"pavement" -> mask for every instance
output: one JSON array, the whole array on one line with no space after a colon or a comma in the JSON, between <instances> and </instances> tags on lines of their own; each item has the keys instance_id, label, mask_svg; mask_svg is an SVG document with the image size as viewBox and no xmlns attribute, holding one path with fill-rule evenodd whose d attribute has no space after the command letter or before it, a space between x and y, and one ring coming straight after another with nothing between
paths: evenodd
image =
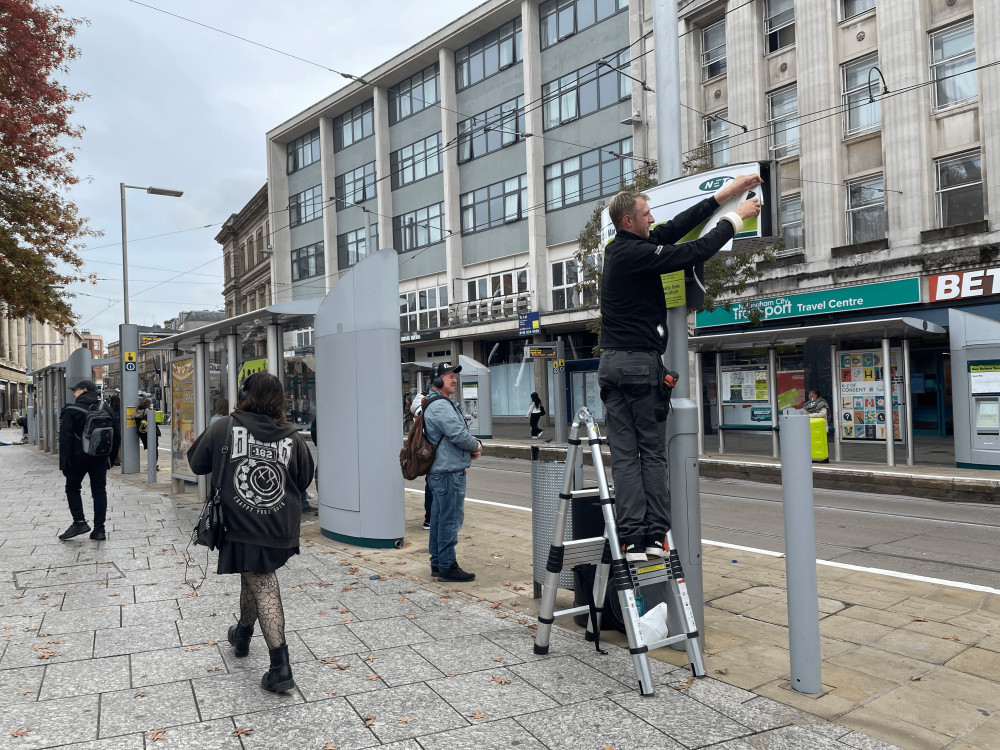
<instances>
[{"instance_id":1,"label":"pavement","mask_svg":"<svg viewBox=\"0 0 1000 750\"><path fill-rule=\"evenodd\" d=\"M532 599L531 514L524 510L469 503L458 549L461 565L478 576L470 585L431 581L422 522L422 493L406 491L406 542L402 549L374 550L337 543L322 536L315 515L304 522L301 553L279 572L296 688L283 696L265 693L258 685L268 659L262 637L254 637L248 659L234 659L225 634L239 605L237 577L214 575L214 554L185 545L199 508L195 493L171 495L167 471L150 487L141 475L109 474L108 541L56 539L70 521L55 457L31 446L0 446L0 494L4 524L0 537L0 564L7 572L0 612L0 748L258 748L438 750L534 748L780 750L874 750L936 748L991 750L1000 746L1000 594L828 564L818 566L823 692L813 696L791 690L782 557L707 545L702 566L706 605L706 678L692 681L684 653L665 648L651 653L656 695L641 697L621 638L606 632L608 655L599 655L571 621L554 626L549 655L538 657L531 649L538 602ZM200 581L207 561L209 573L196 590L184 578Z\"/></svg>"}]
</instances>

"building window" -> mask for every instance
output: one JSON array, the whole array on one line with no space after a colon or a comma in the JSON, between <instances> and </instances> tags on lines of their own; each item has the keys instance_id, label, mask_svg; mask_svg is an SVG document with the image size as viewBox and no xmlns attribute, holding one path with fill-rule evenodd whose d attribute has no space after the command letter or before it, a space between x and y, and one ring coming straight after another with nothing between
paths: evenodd
<instances>
[{"instance_id":1,"label":"building window","mask_svg":"<svg viewBox=\"0 0 1000 750\"><path fill-rule=\"evenodd\" d=\"M438 63L435 64L392 87L388 89L389 103L389 121L392 125L438 102L439 98L439 78Z\"/></svg>"},{"instance_id":2,"label":"building window","mask_svg":"<svg viewBox=\"0 0 1000 750\"><path fill-rule=\"evenodd\" d=\"M487 300L503 296L528 292L528 274L526 269L506 272L498 273L467 279L467 297L469 302Z\"/></svg>"},{"instance_id":3,"label":"building window","mask_svg":"<svg viewBox=\"0 0 1000 750\"><path fill-rule=\"evenodd\" d=\"M338 151L366 138L372 136L374 132L374 124L373 101L370 100L335 118L333 122L334 134L334 150Z\"/></svg>"},{"instance_id":4,"label":"building window","mask_svg":"<svg viewBox=\"0 0 1000 750\"><path fill-rule=\"evenodd\" d=\"M547 130L613 105L631 96L631 80L628 76L629 50L625 49L561 77L542 86L542 99L544 110L544 128ZM624 68L626 73L618 72Z\"/></svg>"},{"instance_id":5,"label":"building window","mask_svg":"<svg viewBox=\"0 0 1000 750\"><path fill-rule=\"evenodd\" d=\"M351 207L376 197L376 181L375 163L374 161L338 176L335 179L336 207L338 211Z\"/></svg>"},{"instance_id":6,"label":"building window","mask_svg":"<svg viewBox=\"0 0 1000 750\"><path fill-rule=\"evenodd\" d=\"M441 132L433 135L390 153L390 164L393 190L442 171L441 143Z\"/></svg>"},{"instance_id":7,"label":"building window","mask_svg":"<svg viewBox=\"0 0 1000 750\"><path fill-rule=\"evenodd\" d=\"M976 150L936 160L936 195L939 226L944 227L983 220L985 213L980 151Z\"/></svg>"},{"instance_id":8,"label":"building window","mask_svg":"<svg viewBox=\"0 0 1000 750\"><path fill-rule=\"evenodd\" d=\"M289 198L289 225L293 227L321 217L323 213L323 206L321 185L318 185ZM249 268L249 257L245 261L245 268Z\"/></svg>"},{"instance_id":9,"label":"building window","mask_svg":"<svg viewBox=\"0 0 1000 750\"><path fill-rule=\"evenodd\" d=\"M848 244L858 244L883 239L886 231L885 212L885 197L883 175L879 174L847 183L847 208Z\"/></svg>"},{"instance_id":10,"label":"building window","mask_svg":"<svg viewBox=\"0 0 1000 750\"><path fill-rule=\"evenodd\" d=\"M325 275L324 244L321 242L291 251L292 282L308 278Z\"/></svg>"},{"instance_id":11,"label":"building window","mask_svg":"<svg viewBox=\"0 0 1000 750\"><path fill-rule=\"evenodd\" d=\"M520 61L522 57L521 21L519 17L455 52L456 80L456 87L459 91L475 84Z\"/></svg>"},{"instance_id":12,"label":"building window","mask_svg":"<svg viewBox=\"0 0 1000 750\"><path fill-rule=\"evenodd\" d=\"M615 193L633 181L632 139L628 138L621 141L545 166L546 211L550 211Z\"/></svg>"},{"instance_id":13,"label":"building window","mask_svg":"<svg viewBox=\"0 0 1000 750\"><path fill-rule=\"evenodd\" d=\"M726 72L726 30L724 20L705 28L702 32L702 80L704 81Z\"/></svg>"},{"instance_id":14,"label":"building window","mask_svg":"<svg viewBox=\"0 0 1000 750\"><path fill-rule=\"evenodd\" d=\"M556 44L564 39L601 21L628 7L628 0L548 0L539 6L541 48L545 49Z\"/></svg>"},{"instance_id":15,"label":"building window","mask_svg":"<svg viewBox=\"0 0 1000 750\"><path fill-rule=\"evenodd\" d=\"M881 120L880 100L870 101L868 81L870 73L878 64L878 55L870 55L843 66L843 106L845 111L844 134L848 136L879 128ZM878 91L877 81L873 81L871 91L874 96Z\"/></svg>"},{"instance_id":16,"label":"building window","mask_svg":"<svg viewBox=\"0 0 1000 750\"><path fill-rule=\"evenodd\" d=\"M393 217L393 236L395 249L400 252L405 252L432 245L441 242L444 238L444 204L442 202Z\"/></svg>"},{"instance_id":17,"label":"building window","mask_svg":"<svg viewBox=\"0 0 1000 750\"><path fill-rule=\"evenodd\" d=\"M703 120L705 132L704 139L709 150L711 163L714 168L729 165L729 123L724 119L728 114L727 109L717 114L708 116Z\"/></svg>"},{"instance_id":18,"label":"building window","mask_svg":"<svg viewBox=\"0 0 1000 750\"><path fill-rule=\"evenodd\" d=\"M766 53L771 53L791 45L795 43L795 29L794 0L765 0L765 16L764 25Z\"/></svg>"},{"instance_id":19,"label":"building window","mask_svg":"<svg viewBox=\"0 0 1000 750\"><path fill-rule=\"evenodd\" d=\"M774 158L778 159L799 153L799 142L796 85L768 94L769 127L771 142L771 148Z\"/></svg>"},{"instance_id":20,"label":"building window","mask_svg":"<svg viewBox=\"0 0 1000 750\"><path fill-rule=\"evenodd\" d=\"M975 99L978 92L977 77L974 69L976 65L973 22L971 19L931 35L931 76L934 81L935 108L942 108Z\"/></svg>"},{"instance_id":21,"label":"building window","mask_svg":"<svg viewBox=\"0 0 1000 750\"><path fill-rule=\"evenodd\" d=\"M295 347L300 349L303 348L312 347L314 343L313 337L314 329L308 329L300 330L294 332L295 342Z\"/></svg>"},{"instance_id":22,"label":"building window","mask_svg":"<svg viewBox=\"0 0 1000 750\"><path fill-rule=\"evenodd\" d=\"M527 175L523 174L461 195L460 200L463 234L468 234L489 229L526 218L527 206Z\"/></svg>"},{"instance_id":23,"label":"building window","mask_svg":"<svg viewBox=\"0 0 1000 750\"><path fill-rule=\"evenodd\" d=\"M338 251L338 264L340 269L346 269L354 265L368 254L369 247L365 239L365 228L360 228L353 231L338 235L337 239ZM377 225L372 222L370 230L371 248L377 247Z\"/></svg>"},{"instance_id":24,"label":"building window","mask_svg":"<svg viewBox=\"0 0 1000 750\"><path fill-rule=\"evenodd\" d=\"M872 9L876 7L876 0L841 0L842 17L843 21Z\"/></svg>"},{"instance_id":25,"label":"building window","mask_svg":"<svg viewBox=\"0 0 1000 750\"><path fill-rule=\"evenodd\" d=\"M804 247L801 195L782 197L780 205L780 216L781 226L780 235L784 243L785 252L794 251L801 251Z\"/></svg>"},{"instance_id":26,"label":"building window","mask_svg":"<svg viewBox=\"0 0 1000 750\"><path fill-rule=\"evenodd\" d=\"M579 308L579 292L576 286L579 282L578 265L575 258L555 262L551 264L551 299L552 310L575 310Z\"/></svg>"},{"instance_id":27,"label":"building window","mask_svg":"<svg viewBox=\"0 0 1000 750\"><path fill-rule=\"evenodd\" d=\"M473 117L458 122L458 162L462 163L495 151L522 140L525 132L524 97L520 96Z\"/></svg>"},{"instance_id":28,"label":"building window","mask_svg":"<svg viewBox=\"0 0 1000 750\"><path fill-rule=\"evenodd\" d=\"M319 128L310 133L295 140L287 145L287 163L286 172L290 174L320 159L320 143Z\"/></svg>"},{"instance_id":29,"label":"building window","mask_svg":"<svg viewBox=\"0 0 1000 750\"><path fill-rule=\"evenodd\" d=\"M448 293L446 284L423 290L400 294L400 331L405 332L434 330L448 325Z\"/></svg>"}]
</instances>

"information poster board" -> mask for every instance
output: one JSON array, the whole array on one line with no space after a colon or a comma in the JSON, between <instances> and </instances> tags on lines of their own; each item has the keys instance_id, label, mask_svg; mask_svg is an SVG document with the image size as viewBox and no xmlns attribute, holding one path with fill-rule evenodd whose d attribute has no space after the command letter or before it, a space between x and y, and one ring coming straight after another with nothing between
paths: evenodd
<instances>
[{"instance_id":1,"label":"information poster board","mask_svg":"<svg viewBox=\"0 0 1000 750\"><path fill-rule=\"evenodd\" d=\"M188 461L187 452L197 437L195 427L194 372L194 359L174 360L171 364L172 422L171 429L172 438L171 445L171 473L174 478L180 478L195 482L196 477Z\"/></svg>"},{"instance_id":2,"label":"information poster board","mask_svg":"<svg viewBox=\"0 0 1000 750\"><path fill-rule=\"evenodd\" d=\"M985 360L983 361L970 361L968 365L970 390L971 395L1000 395L1000 361L994 360Z\"/></svg>"},{"instance_id":3,"label":"information poster board","mask_svg":"<svg viewBox=\"0 0 1000 750\"><path fill-rule=\"evenodd\" d=\"M762 403L769 403L769 366L765 365L725 365L721 367L722 385L721 392L723 404Z\"/></svg>"},{"instance_id":4,"label":"information poster board","mask_svg":"<svg viewBox=\"0 0 1000 750\"><path fill-rule=\"evenodd\" d=\"M863 441L884 441L887 437L887 415L883 377L887 374L883 362L883 353L879 350L838 351L837 355L840 370L839 391L841 402L841 414L840 435L842 440ZM891 379L891 391L892 395L891 414L893 440L901 441L904 433L900 400L903 384L900 349L890 350L890 366L888 374Z\"/></svg>"}]
</instances>

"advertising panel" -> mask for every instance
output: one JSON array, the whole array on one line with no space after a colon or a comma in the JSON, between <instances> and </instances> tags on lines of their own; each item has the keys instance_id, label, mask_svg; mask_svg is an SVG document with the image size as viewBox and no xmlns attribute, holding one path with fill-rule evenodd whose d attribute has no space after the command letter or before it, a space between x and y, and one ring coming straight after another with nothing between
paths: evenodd
<instances>
[{"instance_id":1,"label":"advertising panel","mask_svg":"<svg viewBox=\"0 0 1000 750\"><path fill-rule=\"evenodd\" d=\"M194 482L196 477L188 462L187 452L197 437L195 429L194 376L194 359L175 360L171 364L172 423L171 428L171 473L174 478L182 478Z\"/></svg>"},{"instance_id":2,"label":"advertising panel","mask_svg":"<svg viewBox=\"0 0 1000 750\"><path fill-rule=\"evenodd\" d=\"M883 365L881 350L837 351L840 372L839 385L839 396L841 400L841 418L840 431L842 440L883 441L887 438L887 415L884 386L885 369ZM891 349L890 354L890 371L892 400L891 409L892 433L894 440L901 441L904 430L900 405L900 396L903 386L900 349Z\"/></svg>"}]
</instances>

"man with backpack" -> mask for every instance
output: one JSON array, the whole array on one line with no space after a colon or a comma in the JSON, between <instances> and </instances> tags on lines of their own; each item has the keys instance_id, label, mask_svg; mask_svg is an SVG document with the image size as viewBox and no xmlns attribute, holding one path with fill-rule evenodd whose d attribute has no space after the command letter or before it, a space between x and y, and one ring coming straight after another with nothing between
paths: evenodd
<instances>
[{"instance_id":1,"label":"man with backpack","mask_svg":"<svg viewBox=\"0 0 1000 750\"><path fill-rule=\"evenodd\" d=\"M457 562L455 549L464 519L464 504L466 485L466 470L473 460L481 455L482 443L471 435L460 407L450 399L457 387L457 374L462 368L446 362L438 362L432 368L432 382L428 397L423 404L422 420L428 442L436 447L433 463L427 473L428 483L433 495L430 520L429 549L433 577L446 582L468 582L475 579L475 574L464 571Z\"/></svg>"},{"instance_id":2,"label":"man with backpack","mask_svg":"<svg viewBox=\"0 0 1000 750\"><path fill-rule=\"evenodd\" d=\"M59 540L67 540L92 530L84 515L81 489L84 476L89 475L94 507L94 528L90 535L91 540L106 540L105 524L107 505L106 476L114 434L114 420L110 411L100 399L97 387L92 381L84 379L72 387L75 403L65 408L60 428L59 445L60 468L66 478L65 490L73 521L72 525L59 536Z\"/></svg>"}]
</instances>

